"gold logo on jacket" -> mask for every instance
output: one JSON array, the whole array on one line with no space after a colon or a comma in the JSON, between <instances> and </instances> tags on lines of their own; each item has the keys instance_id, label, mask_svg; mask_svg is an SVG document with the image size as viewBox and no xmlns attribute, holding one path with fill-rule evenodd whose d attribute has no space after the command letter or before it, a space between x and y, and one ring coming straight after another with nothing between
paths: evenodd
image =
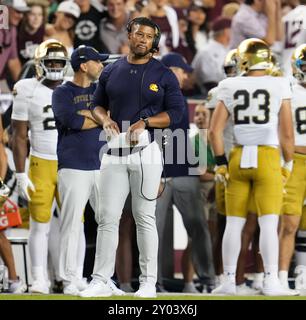
<instances>
[{"instance_id":1,"label":"gold logo on jacket","mask_svg":"<svg viewBox=\"0 0 306 320\"><path fill-rule=\"evenodd\" d=\"M151 85L150 83L150 87L149 87L151 91L158 92L158 88L157 84L152 83Z\"/></svg>"}]
</instances>

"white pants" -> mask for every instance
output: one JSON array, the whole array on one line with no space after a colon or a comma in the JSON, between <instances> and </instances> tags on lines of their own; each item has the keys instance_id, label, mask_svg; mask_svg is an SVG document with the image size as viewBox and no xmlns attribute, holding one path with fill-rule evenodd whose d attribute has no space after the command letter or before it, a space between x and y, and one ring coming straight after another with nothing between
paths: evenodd
<instances>
[{"instance_id":1,"label":"white pants","mask_svg":"<svg viewBox=\"0 0 306 320\"><path fill-rule=\"evenodd\" d=\"M156 226L155 213L156 201L150 201L144 198L143 195L148 198L156 198L158 193L159 184L162 171L162 163L161 152L157 143L155 141L141 151L141 159L139 152L126 156L120 157L104 154L102 160L101 166L100 187L100 204L96 218L98 225L96 252L93 278L106 281L113 276L115 264L116 251L118 244L118 233L119 223L126 198L131 190L132 200L132 211L136 225L137 235L137 241L139 252L139 261L141 273L140 278L140 283L149 282L155 285L157 277L157 266L158 238ZM143 168L143 174L142 176L141 163ZM141 189L142 178L143 180L143 185Z\"/></svg>"},{"instance_id":2,"label":"white pants","mask_svg":"<svg viewBox=\"0 0 306 320\"><path fill-rule=\"evenodd\" d=\"M100 171L96 170L88 171L84 170L62 169L58 173L58 179L59 195L61 204L60 223L60 246L59 269L60 277L67 282L72 282L75 280L77 273L77 256L82 253L78 252L78 246L81 233L84 232L83 223L83 216L85 207L88 200L90 200L91 205L95 212L97 212L97 201L99 198L99 181Z\"/></svg>"}]
</instances>

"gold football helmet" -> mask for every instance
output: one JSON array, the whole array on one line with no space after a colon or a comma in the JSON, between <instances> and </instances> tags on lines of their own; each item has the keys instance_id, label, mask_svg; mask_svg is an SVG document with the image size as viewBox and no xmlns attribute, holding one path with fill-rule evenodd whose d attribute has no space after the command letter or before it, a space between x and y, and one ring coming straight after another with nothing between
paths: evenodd
<instances>
[{"instance_id":1,"label":"gold football helmet","mask_svg":"<svg viewBox=\"0 0 306 320\"><path fill-rule=\"evenodd\" d=\"M270 67L267 71L267 74L276 77L280 77L284 75L279 62L276 55L272 52L271 53L271 69Z\"/></svg>"},{"instance_id":2,"label":"gold football helmet","mask_svg":"<svg viewBox=\"0 0 306 320\"><path fill-rule=\"evenodd\" d=\"M271 66L271 51L268 45L262 40L255 38L251 38L245 40L240 43L237 49L237 64L239 72L242 74L248 73L251 70L268 70Z\"/></svg>"},{"instance_id":3,"label":"gold football helmet","mask_svg":"<svg viewBox=\"0 0 306 320\"><path fill-rule=\"evenodd\" d=\"M36 73L39 78L45 78L54 81L61 80L63 79L68 67L68 60L69 62L68 53L66 47L60 42L54 39L48 39L40 44L36 49L34 54ZM45 63L50 60L63 61L63 67L51 68L46 66Z\"/></svg>"},{"instance_id":4,"label":"gold football helmet","mask_svg":"<svg viewBox=\"0 0 306 320\"><path fill-rule=\"evenodd\" d=\"M294 77L300 82L306 82L306 67L302 67L306 64L306 44L303 44L299 46L294 50L291 60L292 72Z\"/></svg>"},{"instance_id":5,"label":"gold football helmet","mask_svg":"<svg viewBox=\"0 0 306 320\"><path fill-rule=\"evenodd\" d=\"M237 75L237 49L231 49L226 56L225 60L223 65L224 71L227 77L233 77Z\"/></svg>"}]
</instances>

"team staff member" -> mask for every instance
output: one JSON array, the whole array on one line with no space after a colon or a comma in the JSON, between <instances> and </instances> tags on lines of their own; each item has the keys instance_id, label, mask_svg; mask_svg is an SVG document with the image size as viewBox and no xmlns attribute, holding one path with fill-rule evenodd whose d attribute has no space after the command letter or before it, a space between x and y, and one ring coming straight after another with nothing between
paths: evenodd
<instances>
[{"instance_id":1,"label":"team staff member","mask_svg":"<svg viewBox=\"0 0 306 320\"><path fill-rule=\"evenodd\" d=\"M158 50L158 44L160 36L159 27L149 19L142 17L138 17L131 21L127 27L130 52L127 56L106 67L100 78L93 105L93 114L97 122L102 125L107 135L114 139L120 137L125 138L126 148L117 149L113 143L109 153L103 155L101 166L100 188L100 200L102 204L97 216L98 230L95 262L92 281L87 289L80 294L84 297L109 296L111 293L105 283L113 274L114 270L116 249L118 244L118 229L121 213L126 199L130 191L132 196L132 211L136 223L139 258L141 272L139 289L134 295L138 297L156 297L156 290L158 239L155 216L156 199L162 170L161 151L156 141L146 143L143 138L147 133L145 129L153 133L153 128L164 128L181 120L184 107L184 102L177 79L173 73L153 57L153 53ZM131 125L124 127L123 121L128 121ZM127 146L136 146L133 149Z\"/></svg>"},{"instance_id":2,"label":"team staff member","mask_svg":"<svg viewBox=\"0 0 306 320\"><path fill-rule=\"evenodd\" d=\"M177 138L167 144L165 148L166 159L164 168L166 177L168 178L167 187L161 197L157 200L156 213L156 219L160 245L158 260L159 264L158 275L158 283L162 286L162 251L166 218L169 206L175 205L182 216L183 222L189 237L192 242L192 261L201 283L208 287L213 288L215 280L215 273L212 254L212 247L210 235L201 198L199 177L194 171L198 170L195 166L197 161L193 155L193 150L188 136L189 126L189 116L187 100L185 98L185 106L183 116L181 122L169 128L177 133L173 133ZM168 53L162 57L161 62L165 64L174 73L182 88L184 81L193 70L185 61L183 57L177 53ZM193 289L193 282L185 278L184 280L186 292ZM169 156L173 156L173 163L168 164L167 157L169 151Z\"/></svg>"},{"instance_id":3,"label":"team staff member","mask_svg":"<svg viewBox=\"0 0 306 320\"><path fill-rule=\"evenodd\" d=\"M85 247L78 248L79 242L84 235L84 229L82 221L83 213L89 198L94 209L96 209L98 193L99 170L100 164L99 151L103 144L99 140L101 129L98 124L94 121L88 108L91 102L96 86L94 82L98 79L103 68L102 61L107 59L109 55L101 55L92 47L79 46L73 53L71 57L71 65L75 73L73 80L58 87L54 92L52 98L52 108L54 113L58 135L57 153L58 157L58 173L59 193L61 205L60 226L60 256L59 260L60 276L63 280L64 288L64 294L76 295L85 288L79 285L77 279L82 274L85 255ZM84 255L80 255L78 251L82 251Z\"/></svg>"},{"instance_id":4,"label":"team staff member","mask_svg":"<svg viewBox=\"0 0 306 320\"><path fill-rule=\"evenodd\" d=\"M216 177L227 180L226 197L226 225L222 245L222 253L225 281L212 293L236 294L235 277L238 257L241 246L241 233L246 221L250 192L254 192L254 196L260 229L259 245L264 265L265 276L263 290L264 295L292 295L297 294L281 287L278 277L278 223L282 202L283 186L290 174L292 163L294 138L292 125L291 106L291 93L289 81L285 78L266 76L267 71L271 65L271 52L268 46L264 41L257 39L249 39L242 42L237 50L238 69L245 77L236 77L223 80L218 87L218 103L211 122L210 135L212 145L216 159ZM228 164L224 151L222 133L230 114L234 123L234 138L236 146L231 151ZM280 167L280 150L276 146L280 146L285 162L284 167Z\"/></svg>"},{"instance_id":5,"label":"team staff member","mask_svg":"<svg viewBox=\"0 0 306 320\"><path fill-rule=\"evenodd\" d=\"M50 39L43 42L36 48L35 55L36 78L22 79L15 84L12 117L12 126L13 130L12 143L13 154L15 163L18 192L21 197L29 201L30 224L29 247L33 282L30 291L34 293L49 294L49 283L47 267L48 243L52 205L58 194L57 185L57 156L56 152L57 134L51 104L53 90L63 82L68 63L68 51L60 41ZM28 176L25 170L25 164L28 151L28 127L31 131L30 140L30 167Z\"/></svg>"}]
</instances>

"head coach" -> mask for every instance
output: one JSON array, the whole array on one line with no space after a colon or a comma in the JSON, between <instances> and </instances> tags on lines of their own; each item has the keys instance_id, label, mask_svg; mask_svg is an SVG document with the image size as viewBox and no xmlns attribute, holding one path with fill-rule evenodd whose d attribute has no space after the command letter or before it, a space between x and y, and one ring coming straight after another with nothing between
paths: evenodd
<instances>
[{"instance_id":1,"label":"head coach","mask_svg":"<svg viewBox=\"0 0 306 320\"><path fill-rule=\"evenodd\" d=\"M160 148L154 137L153 129L169 127L172 123L178 123L182 118L184 107L184 100L176 77L167 67L153 57L154 53L158 51L158 45L160 38L160 27L148 19L141 16L130 21L127 26L128 38L130 51L127 57L122 58L105 68L101 76L93 98L92 113L95 121L102 126L109 141L109 150L102 157L100 181L101 185L100 194L101 207L98 213L98 230L95 263L92 281L89 288L79 294L84 297L95 297L112 295L105 283L114 274L115 257L118 240L118 231L119 221L126 198L130 191L132 196L132 210L136 225L139 254L139 261L141 273L139 280L140 286L135 296L148 298L156 296L158 237L156 228L155 213L156 201L162 169L162 157Z\"/></svg>"}]
</instances>

